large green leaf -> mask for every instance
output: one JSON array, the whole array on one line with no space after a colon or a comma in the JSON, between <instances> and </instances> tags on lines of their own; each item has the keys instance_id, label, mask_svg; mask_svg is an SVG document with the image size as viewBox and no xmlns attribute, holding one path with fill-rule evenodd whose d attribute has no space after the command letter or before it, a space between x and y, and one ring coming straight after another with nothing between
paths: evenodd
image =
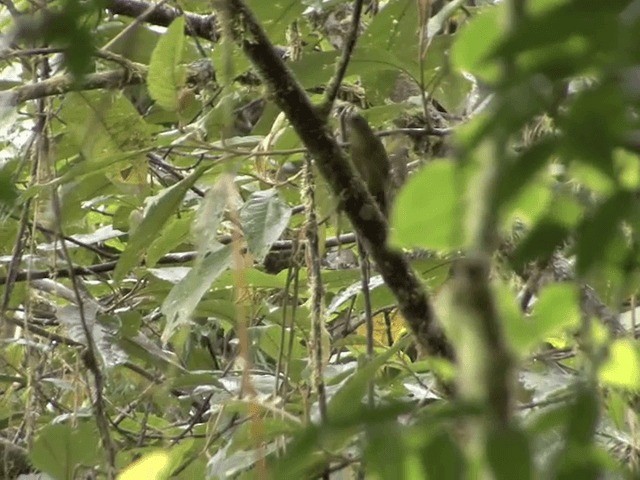
<instances>
[{"instance_id":1,"label":"large green leaf","mask_svg":"<svg viewBox=\"0 0 640 480\"><path fill-rule=\"evenodd\" d=\"M41 428L30 451L30 460L37 469L50 475L57 480L73 480L78 478L78 469L83 467L89 470L93 469L96 465L101 463L103 452L100 446L99 436L93 422L79 421L77 425L73 426L69 424L50 424Z\"/></svg>"},{"instance_id":2,"label":"large green leaf","mask_svg":"<svg viewBox=\"0 0 640 480\"><path fill-rule=\"evenodd\" d=\"M496 480L509 480L514 479L525 480L529 480L533 478L533 467L531 451L528 438L526 434L515 426L510 426L503 429L492 429L489 433L486 445L486 452L488 460Z\"/></svg>"},{"instance_id":3,"label":"large green leaf","mask_svg":"<svg viewBox=\"0 0 640 480\"><path fill-rule=\"evenodd\" d=\"M586 274L595 263L605 260L603 253L616 238L616 230L620 227L620 223L625 219L636 202L634 193L625 191L619 191L596 208L594 212L586 218L578 228L577 237L577 270L582 274ZM618 253L623 249L617 248Z\"/></svg>"},{"instance_id":4,"label":"large green leaf","mask_svg":"<svg viewBox=\"0 0 640 480\"><path fill-rule=\"evenodd\" d=\"M430 435L424 446L420 449L420 455L423 467L429 479L434 478L445 480L459 480L465 478L466 462L462 451L449 434L444 431L440 430L435 433Z\"/></svg>"},{"instance_id":5,"label":"large green leaf","mask_svg":"<svg viewBox=\"0 0 640 480\"><path fill-rule=\"evenodd\" d=\"M359 46L366 47L377 46L389 52L402 52L407 48L411 48L417 44L418 18L416 4L415 0L395 0L387 5L373 20L369 26L359 39Z\"/></svg>"},{"instance_id":6,"label":"large green leaf","mask_svg":"<svg viewBox=\"0 0 640 480\"><path fill-rule=\"evenodd\" d=\"M577 94L571 105L571 109L558 120L558 125L563 131L563 153L566 157L590 164L606 175L615 178L615 173L613 161L613 151L616 146L625 143L628 135L628 130L635 127L626 112L627 99L624 92L618 84L608 82L591 89L587 89ZM598 131L598 135L593 135L594 131Z\"/></svg>"},{"instance_id":7,"label":"large green leaf","mask_svg":"<svg viewBox=\"0 0 640 480\"><path fill-rule=\"evenodd\" d=\"M309 52L304 55L298 60L290 64L290 66L298 81L304 88L309 89L326 84L335 72L335 63L339 55L335 52Z\"/></svg>"},{"instance_id":8,"label":"large green leaf","mask_svg":"<svg viewBox=\"0 0 640 480\"><path fill-rule=\"evenodd\" d=\"M201 256L212 250L216 250L220 244L217 239L219 226L228 203L228 186L232 179L226 175L222 175L213 187L207 190L203 200L198 208L192 230L198 251Z\"/></svg>"},{"instance_id":9,"label":"large green leaf","mask_svg":"<svg viewBox=\"0 0 640 480\"><path fill-rule=\"evenodd\" d=\"M166 33L161 37L152 54L147 77L147 81L150 95L159 105L167 110L174 111L179 109L180 91L185 82L185 71L180 64L182 60L184 47L184 35L185 21L182 16L175 19L167 29Z\"/></svg>"},{"instance_id":10,"label":"large green leaf","mask_svg":"<svg viewBox=\"0 0 640 480\"><path fill-rule=\"evenodd\" d=\"M4 168L0 168L0 215L7 209L12 208L14 203L18 197L18 192L15 186L15 180L13 174L5 164Z\"/></svg>"},{"instance_id":11,"label":"large green leaf","mask_svg":"<svg viewBox=\"0 0 640 480\"><path fill-rule=\"evenodd\" d=\"M399 424L395 420L375 425L373 425L366 429L366 448L364 454L365 463L367 466L367 471L369 475L373 475L382 480L395 480L410 479L407 475L407 457L410 451L404 441L403 432ZM384 451L384 455L380 454Z\"/></svg>"},{"instance_id":12,"label":"large green leaf","mask_svg":"<svg viewBox=\"0 0 640 480\"><path fill-rule=\"evenodd\" d=\"M565 283L563 284L552 284L543 289L530 317L525 319L519 318L514 315L508 316L505 323L505 333L516 350L523 353L530 351L551 336L562 334L565 329L578 327L580 321L579 294L577 287L573 284Z\"/></svg>"},{"instance_id":13,"label":"large green leaf","mask_svg":"<svg viewBox=\"0 0 640 480\"><path fill-rule=\"evenodd\" d=\"M291 215L291 210L279 197L276 189L254 192L240 210L240 218L245 236L249 249L258 262L262 261L275 241L279 239L281 234L287 226Z\"/></svg>"},{"instance_id":14,"label":"large green leaf","mask_svg":"<svg viewBox=\"0 0 640 480\"><path fill-rule=\"evenodd\" d=\"M392 242L400 246L409 248L419 247L437 250L456 250L463 245L463 230L462 230L465 183L462 170L450 161L442 160L432 162L411 178L397 197L391 217L392 229Z\"/></svg>"},{"instance_id":15,"label":"large green leaf","mask_svg":"<svg viewBox=\"0 0 640 480\"><path fill-rule=\"evenodd\" d=\"M174 185L164 190L157 195L148 199L143 220L130 236L125 250L118 261L114 273L114 278L119 281L137 264L144 251L180 205L186 193L209 166L201 166L190 175Z\"/></svg>"},{"instance_id":16,"label":"large green leaf","mask_svg":"<svg viewBox=\"0 0 640 480\"><path fill-rule=\"evenodd\" d=\"M247 3L251 10L259 20L269 36L271 42L277 44L285 41L287 30L292 23L300 18L306 7L302 1L298 0L278 0L267 2L260 0L248 0Z\"/></svg>"},{"instance_id":17,"label":"large green leaf","mask_svg":"<svg viewBox=\"0 0 640 480\"><path fill-rule=\"evenodd\" d=\"M233 249L231 244L210 251L198 259L185 278L173 288L163 303L161 309L166 318L165 328L162 335L162 340L166 343L178 327L188 324L194 311L202 297L210 287L213 281L217 278L231 265Z\"/></svg>"},{"instance_id":18,"label":"large green leaf","mask_svg":"<svg viewBox=\"0 0 640 480\"><path fill-rule=\"evenodd\" d=\"M131 103L123 94L98 91L89 91L80 93L70 93L66 98L59 115L64 125L63 135L58 145L58 157L63 158L71 158L80 152L82 160L63 169L65 182L82 174L94 173L110 164L127 158L149 146L151 130Z\"/></svg>"},{"instance_id":19,"label":"large green leaf","mask_svg":"<svg viewBox=\"0 0 640 480\"><path fill-rule=\"evenodd\" d=\"M513 199L525 186L528 182L532 181L537 173L546 165L557 146L557 142L550 138L541 141L527 148L521 153L503 166L503 172L496 187L497 191L494 199L499 206L507 203Z\"/></svg>"},{"instance_id":20,"label":"large green leaf","mask_svg":"<svg viewBox=\"0 0 640 480\"><path fill-rule=\"evenodd\" d=\"M503 4L488 9L474 18L458 35L451 52L452 62L459 70L469 72L484 82L491 83L498 79L500 71L498 62L488 59L493 49L497 45L504 27L505 5Z\"/></svg>"},{"instance_id":21,"label":"large green leaf","mask_svg":"<svg viewBox=\"0 0 640 480\"><path fill-rule=\"evenodd\" d=\"M147 251L146 261L146 265L150 267L155 266L159 259L189 238L190 226L193 220L192 215L186 214L179 217L172 217L161 231L155 240L150 245Z\"/></svg>"}]
</instances>

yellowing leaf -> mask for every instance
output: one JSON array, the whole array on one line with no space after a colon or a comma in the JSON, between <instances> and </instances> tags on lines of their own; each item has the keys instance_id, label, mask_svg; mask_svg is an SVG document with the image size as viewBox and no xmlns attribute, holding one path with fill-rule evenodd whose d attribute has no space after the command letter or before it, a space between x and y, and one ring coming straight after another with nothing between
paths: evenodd
<instances>
[{"instance_id":1,"label":"yellowing leaf","mask_svg":"<svg viewBox=\"0 0 640 480\"><path fill-rule=\"evenodd\" d=\"M390 322L388 328L387 326L384 313L381 313L373 317L374 327L374 339L375 345L380 345L389 346L390 342L394 343L406 332L405 323L403 318L399 311L396 311L390 315ZM356 328L356 333L362 336L366 336L366 325L364 324Z\"/></svg>"},{"instance_id":2,"label":"yellowing leaf","mask_svg":"<svg viewBox=\"0 0 640 480\"><path fill-rule=\"evenodd\" d=\"M118 476L118 480L138 480L142 479L149 480L162 480L170 477L168 469L170 461L169 454L165 452L155 452L150 454L146 455L135 462L128 467Z\"/></svg>"},{"instance_id":3,"label":"yellowing leaf","mask_svg":"<svg viewBox=\"0 0 640 480\"><path fill-rule=\"evenodd\" d=\"M632 390L636 390L640 389L640 355L633 341L626 339L616 341L611 345L608 358L601 367L599 373L600 380L607 385Z\"/></svg>"}]
</instances>

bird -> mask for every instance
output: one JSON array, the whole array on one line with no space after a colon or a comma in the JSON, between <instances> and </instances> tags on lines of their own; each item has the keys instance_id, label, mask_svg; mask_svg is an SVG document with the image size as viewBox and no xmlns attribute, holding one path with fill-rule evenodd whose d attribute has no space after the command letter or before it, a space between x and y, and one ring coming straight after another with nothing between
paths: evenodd
<instances>
[{"instance_id":1,"label":"bird","mask_svg":"<svg viewBox=\"0 0 640 480\"><path fill-rule=\"evenodd\" d=\"M389 206L389 189L391 178L391 164L385 148L382 142L374 132L365 118L358 113L352 111L345 116L345 123L347 138L350 144L350 155L352 163L358 173L366 185L370 193L375 200L382 214L387 218Z\"/></svg>"}]
</instances>

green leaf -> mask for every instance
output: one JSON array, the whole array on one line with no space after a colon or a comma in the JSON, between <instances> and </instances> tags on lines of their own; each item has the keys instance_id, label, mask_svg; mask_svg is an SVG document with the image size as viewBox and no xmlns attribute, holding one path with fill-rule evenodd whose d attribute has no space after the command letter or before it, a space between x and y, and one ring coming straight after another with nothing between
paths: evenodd
<instances>
[{"instance_id":1,"label":"green leaf","mask_svg":"<svg viewBox=\"0 0 640 480\"><path fill-rule=\"evenodd\" d=\"M622 339L614 341L610 346L607 360L601 366L599 372L599 379L605 384L609 386L634 391L640 390L640 354L636 345L632 340L626 339Z\"/></svg>"},{"instance_id":2,"label":"green leaf","mask_svg":"<svg viewBox=\"0 0 640 480\"><path fill-rule=\"evenodd\" d=\"M498 43L505 24L503 20L505 13L505 5L501 4L487 9L472 20L458 35L451 52L452 62L459 70L469 72L481 80L488 83L496 82L500 74L499 63L494 60L490 60L489 56Z\"/></svg>"},{"instance_id":3,"label":"green leaf","mask_svg":"<svg viewBox=\"0 0 640 480\"><path fill-rule=\"evenodd\" d=\"M524 480L528 480L533 478L533 468L531 450L527 436L524 432L513 425L504 429L494 429L489 432L486 445L486 452L488 461L494 474L495 480L509 480L513 479Z\"/></svg>"},{"instance_id":4,"label":"green leaf","mask_svg":"<svg viewBox=\"0 0 640 480\"><path fill-rule=\"evenodd\" d=\"M230 266L232 259L232 245L221 246L216 250L212 250L196 260L195 264L183 280L173 287L162 305L161 310L166 317L166 324L162 336L163 343L167 342L179 326L187 324L190 320L192 314L202 297L209 289L213 281L217 278Z\"/></svg>"},{"instance_id":5,"label":"green leaf","mask_svg":"<svg viewBox=\"0 0 640 480\"><path fill-rule=\"evenodd\" d=\"M356 49L356 53L359 47L368 48L376 46L390 52L396 52L400 53L409 49L417 51L417 44L418 18L416 4L415 0L397 0L390 3L376 15L369 26L360 37Z\"/></svg>"},{"instance_id":6,"label":"green leaf","mask_svg":"<svg viewBox=\"0 0 640 480\"><path fill-rule=\"evenodd\" d=\"M542 219L526 236L517 247L511 260L514 269L519 270L527 263L538 259L543 263L550 258L556 247L562 244L570 233L569 229L564 225L556 221L548 219Z\"/></svg>"},{"instance_id":7,"label":"green leaf","mask_svg":"<svg viewBox=\"0 0 640 480\"><path fill-rule=\"evenodd\" d=\"M460 448L454 441L448 433L441 430L437 433L432 435L422 449L421 454L422 465L429 479L458 480L465 478L466 462L463 454Z\"/></svg>"},{"instance_id":8,"label":"green leaf","mask_svg":"<svg viewBox=\"0 0 640 480\"><path fill-rule=\"evenodd\" d=\"M127 273L138 263L146 247L150 244L150 240L154 238L180 205L185 194L209 166L201 166L190 175L174 185L164 190L155 196L148 198L144 216L140 224L130 236L125 250L118 261L113 276L116 281L122 280Z\"/></svg>"},{"instance_id":9,"label":"green leaf","mask_svg":"<svg viewBox=\"0 0 640 480\"><path fill-rule=\"evenodd\" d=\"M557 142L551 138L547 138L529 147L511 162L505 165L504 170L497 185L496 202L498 205L502 205L510 201L530 182L534 179L536 174L546 165L557 146Z\"/></svg>"},{"instance_id":10,"label":"green leaf","mask_svg":"<svg viewBox=\"0 0 640 480\"><path fill-rule=\"evenodd\" d=\"M279 0L271 2L267 2L260 0L248 0L247 4L255 16L261 23L268 35L271 43L285 42L287 30L292 23L300 18L306 7L304 3L299 0Z\"/></svg>"},{"instance_id":11,"label":"green leaf","mask_svg":"<svg viewBox=\"0 0 640 480\"><path fill-rule=\"evenodd\" d=\"M391 357L407 345L409 341L409 337L404 337L383 353L378 355L355 372L334 395L328 405L327 414L332 423L348 422L351 417L359 414L366 407L362 401L364 395L368 384L374 377L378 369Z\"/></svg>"},{"instance_id":12,"label":"green leaf","mask_svg":"<svg viewBox=\"0 0 640 480\"><path fill-rule=\"evenodd\" d=\"M409 411L410 407L396 402L378 407L374 410L369 409L362 403L344 396L343 401L347 401L351 410L350 415L335 417L329 415L326 423L318 426L313 423L296 434L293 439L288 445L286 453L278 458L269 468L270 478L277 480L285 478L314 478L320 473L319 469L325 460L325 451L333 451L351 444L358 427L364 424L370 425L383 424L395 419L400 415ZM347 382L353 379L352 376ZM366 389L366 380L364 385Z\"/></svg>"},{"instance_id":13,"label":"green leaf","mask_svg":"<svg viewBox=\"0 0 640 480\"><path fill-rule=\"evenodd\" d=\"M391 241L398 246L409 248L418 247L437 250L454 250L463 246L462 216L463 210L462 205L465 189L465 184L461 170L452 161L441 160L432 162L415 175L411 177L396 199L391 217L392 229Z\"/></svg>"},{"instance_id":14,"label":"green leaf","mask_svg":"<svg viewBox=\"0 0 640 480\"><path fill-rule=\"evenodd\" d=\"M243 206L240 212L240 218L243 230L249 249L257 261L261 262L269 251L274 242L279 239L281 234L287 226L291 216L291 210L279 197L276 189L254 192Z\"/></svg>"},{"instance_id":15,"label":"green leaf","mask_svg":"<svg viewBox=\"0 0 640 480\"><path fill-rule=\"evenodd\" d=\"M384 480L401 480L407 478L405 466L407 459L407 455L410 451L404 441L403 434L396 420L370 426L366 430L366 438L367 442L364 457L368 475L376 475L376 478ZM384 452L383 456L380 452Z\"/></svg>"},{"instance_id":16,"label":"green leaf","mask_svg":"<svg viewBox=\"0 0 640 480\"><path fill-rule=\"evenodd\" d=\"M228 184L233 181L226 175L222 175L213 187L208 189L197 211L192 229L199 255L201 256L213 250L217 250L219 245L217 238L219 227L228 202Z\"/></svg>"},{"instance_id":17,"label":"green leaf","mask_svg":"<svg viewBox=\"0 0 640 480\"><path fill-rule=\"evenodd\" d=\"M565 283L550 284L543 289L530 317L524 320L522 326L515 331L513 324L509 326L510 330L509 335L518 350L530 350L551 336L562 333L565 329L578 327L580 321L579 294L576 285Z\"/></svg>"},{"instance_id":18,"label":"green leaf","mask_svg":"<svg viewBox=\"0 0 640 480\"><path fill-rule=\"evenodd\" d=\"M147 251L146 264L149 268L155 266L159 259L189 238L190 226L193 220L192 215L186 214L179 218L175 217L171 217L166 226L160 232L156 239L152 242Z\"/></svg>"},{"instance_id":19,"label":"green leaf","mask_svg":"<svg viewBox=\"0 0 640 480\"><path fill-rule=\"evenodd\" d=\"M298 60L289 65L296 78L303 88L308 89L326 84L335 72L335 63L339 55L335 52L318 52L312 51L304 55Z\"/></svg>"},{"instance_id":20,"label":"green leaf","mask_svg":"<svg viewBox=\"0 0 640 480\"><path fill-rule=\"evenodd\" d=\"M568 420L566 433L568 443L580 446L586 446L593 443L599 416L599 401L596 393L584 386L580 386L575 396Z\"/></svg>"},{"instance_id":21,"label":"green leaf","mask_svg":"<svg viewBox=\"0 0 640 480\"><path fill-rule=\"evenodd\" d=\"M45 38L40 37L44 42L64 46L64 59L65 65L73 75L77 78L91 71L93 67L91 58L95 50L95 42L93 32L87 19L90 15L95 14L100 7L99 2L82 2L78 0L67 0L58 5L58 9L50 11L46 22L43 23L41 28L24 28L22 35L32 35L37 32Z\"/></svg>"},{"instance_id":22,"label":"green leaf","mask_svg":"<svg viewBox=\"0 0 640 480\"><path fill-rule=\"evenodd\" d=\"M0 170L0 214L6 209L10 209L14 204L18 197L18 192L15 186L15 180L12 171L11 173L5 164Z\"/></svg>"},{"instance_id":23,"label":"green leaf","mask_svg":"<svg viewBox=\"0 0 640 480\"><path fill-rule=\"evenodd\" d=\"M494 281L492 287L498 313L498 317L502 320L504 333L511 351L520 356L526 356L529 352L521 349L522 345L528 341L527 338L528 332L522 330L528 320L524 316L511 287L505 282Z\"/></svg>"},{"instance_id":24,"label":"green leaf","mask_svg":"<svg viewBox=\"0 0 640 480\"><path fill-rule=\"evenodd\" d=\"M554 50L568 40L579 37L599 48L611 48L615 40L611 38L611 33L617 29L618 16L620 12L620 3L613 1L592 3L591 7L586 7L583 2L559 2L557 8L547 9L538 15L526 16L522 22L506 36L502 40L494 52L495 57L516 56L533 49L546 49L547 54L553 54ZM594 14L598 19L597 25L593 23Z\"/></svg>"},{"instance_id":25,"label":"green leaf","mask_svg":"<svg viewBox=\"0 0 640 480\"><path fill-rule=\"evenodd\" d=\"M626 110L628 100L618 84L606 83L600 86L580 92L573 101L567 114L558 120L558 125L563 132L564 156L592 165L606 175L615 178L615 173L613 161L613 149L617 144L626 143L629 128L636 128L629 120ZM592 132L598 132L597 136Z\"/></svg>"},{"instance_id":26,"label":"green leaf","mask_svg":"<svg viewBox=\"0 0 640 480\"><path fill-rule=\"evenodd\" d=\"M633 193L626 191L618 191L600 205L591 215L586 218L578 228L576 249L577 261L577 271L582 274L588 273L592 266L596 263L603 260L603 251L607 250L610 244L615 238L615 234L621 221L626 218L629 212L636 201Z\"/></svg>"},{"instance_id":27,"label":"green leaf","mask_svg":"<svg viewBox=\"0 0 640 480\"><path fill-rule=\"evenodd\" d=\"M123 56L131 61L147 65L150 61L151 56L161 34L154 30L155 26L147 25L143 23L136 26L136 28L128 30L126 35L119 35L127 25L117 21L105 22L96 30L98 44L103 45L119 36L115 41L110 44L109 50L115 53Z\"/></svg>"},{"instance_id":28,"label":"green leaf","mask_svg":"<svg viewBox=\"0 0 640 480\"><path fill-rule=\"evenodd\" d=\"M525 225L535 225L539 222L541 222L552 204L553 197L553 193L549 186L549 179L541 175L532 178L518 191L510 202L502 203L496 203L502 208L501 217L504 227L507 231L512 230L515 222L521 222Z\"/></svg>"},{"instance_id":29,"label":"green leaf","mask_svg":"<svg viewBox=\"0 0 640 480\"><path fill-rule=\"evenodd\" d=\"M180 91L185 82L185 70L179 66L183 55L185 33L184 35L185 21L184 17L180 16L174 20L160 39L151 56L147 80L150 95L162 108L172 111L178 110Z\"/></svg>"},{"instance_id":30,"label":"green leaf","mask_svg":"<svg viewBox=\"0 0 640 480\"><path fill-rule=\"evenodd\" d=\"M354 73L363 76L369 75L374 76L388 70L394 72L394 77L402 71L414 76L418 73L413 63L405 61L396 54L376 45L369 47L362 46L356 49L352 58L349 73ZM393 87L393 82L386 87L390 89Z\"/></svg>"},{"instance_id":31,"label":"green leaf","mask_svg":"<svg viewBox=\"0 0 640 480\"><path fill-rule=\"evenodd\" d=\"M63 169L64 181L72 180L82 174L93 173L116 162L137 155L144 157L138 153L149 146L151 130L131 103L122 93L116 93L97 91L68 94L60 112L60 118L64 125L63 135L58 146L58 154L60 158L72 158L80 152L82 160Z\"/></svg>"},{"instance_id":32,"label":"green leaf","mask_svg":"<svg viewBox=\"0 0 640 480\"><path fill-rule=\"evenodd\" d=\"M100 464L103 457L103 453L94 424L90 422L81 421L73 427L69 424L52 424L42 427L36 439L30 452L30 458L34 467L58 480L73 480L77 478L77 469L82 466L91 469Z\"/></svg>"},{"instance_id":33,"label":"green leaf","mask_svg":"<svg viewBox=\"0 0 640 480\"><path fill-rule=\"evenodd\" d=\"M251 327L248 329L251 343L273 359L278 360L281 347L281 337L285 337L284 346L289 345L291 332L287 329L282 336L282 326L278 325L269 325L267 326L261 326ZM307 350L304 346L304 339L297 334L293 334L295 340L292 344L291 354L288 358L289 361L302 359L306 359Z\"/></svg>"}]
</instances>

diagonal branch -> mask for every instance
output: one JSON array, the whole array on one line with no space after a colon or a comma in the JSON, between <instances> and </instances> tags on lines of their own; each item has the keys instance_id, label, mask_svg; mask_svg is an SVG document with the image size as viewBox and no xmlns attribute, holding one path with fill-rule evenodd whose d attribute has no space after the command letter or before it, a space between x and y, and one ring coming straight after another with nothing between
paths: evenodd
<instances>
[{"instance_id":1,"label":"diagonal branch","mask_svg":"<svg viewBox=\"0 0 640 480\"><path fill-rule=\"evenodd\" d=\"M311 103L308 97L272 45L251 11L242 0L218 0L214 4L222 15L223 30L229 33L242 48L253 64L269 89L272 97L285 114L314 159L320 171L334 192L340 199L341 205L390 289L396 297L400 309L415 336L420 347L427 353L452 359L454 354L435 318L435 313L422 284L402 253L387 246L388 226L362 181L355 173L344 153L331 133L321 113Z\"/></svg>"}]
</instances>

